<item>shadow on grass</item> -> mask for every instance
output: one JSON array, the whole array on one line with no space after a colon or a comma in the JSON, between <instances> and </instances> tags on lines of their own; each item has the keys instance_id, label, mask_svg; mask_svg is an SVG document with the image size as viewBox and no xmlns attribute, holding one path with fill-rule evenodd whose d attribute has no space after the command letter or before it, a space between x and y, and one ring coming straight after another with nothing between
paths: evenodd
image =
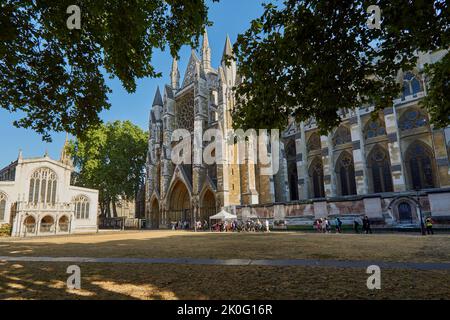
<instances>
[{"instance_id":1,"label":"shadow on grass","mask_svg":"<svg viewBox=\"0 0 450 320\"><path fill-rule=\"evenodd\" d=\"M69 264L65 263L0 263L0 299L48 299L52 300L69 299L112 299L116 300L151 299L161 300L174 299L192 300L205 299L257 299L385 299L448 299L450 295L450 287L442 285L442 281L449 278L450 272L429 271L425 272L396 270L382 271L382 290L368 291L366 284L368 275L362 270L349 269L298 267L213 266L97 264L80 264L81 272L81 290L68 290L65 285L69 274L65 273Z\"/></svg>"},{"instance_id":2,"label":"shadow on grass","mask_svg":"<svg viewBox=\"0 0 450 320\"><path fill-rule=\"evenodd\" d=\"M164 231L143 231L130 233L104 234L43 239L0 242L0 255L9 256L88 257L159 258L193 258L216 259L321 259L344 260L369 260L421 262L450 262L450 236L425 237L386 235L353 235L282 233L249 233L231 234L178 232Z\"/></svg>"}]
</instances>

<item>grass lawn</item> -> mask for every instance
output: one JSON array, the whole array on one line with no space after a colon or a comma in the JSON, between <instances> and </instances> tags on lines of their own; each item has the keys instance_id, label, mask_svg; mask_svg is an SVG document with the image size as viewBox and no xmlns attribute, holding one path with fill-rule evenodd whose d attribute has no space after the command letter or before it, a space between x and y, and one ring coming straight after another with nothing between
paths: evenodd
<instances>
[{"instance_id":1,"label":"grass lawn","mask_svg":"<svg viewBox=\"0 0 450 320\"><path fill-rule=\"evenodd\" d=\"M374 235L334 234L317 234L289 232L269 233L204 233L161 231L143 231L62 237L38 238L29 240L5 241L0 240L0 256L72 256L95 257L176 258L181 257L231 259L235 258L250 259L291 259L302 258L346 260L370 260L424 262L450 262L450 235L444 235L424 237L417 235L390 234Z\"/></svg>"},{"instance_id":2,"label":"grass lawn","mask_svg":"<svg viewBox=\"0 0 450 320\"><path fill-rule=\"evenodd\" d=\"M311 267L224 266L123 264L80 264L82 275L81 291L66 289L66 269L71 263L0 262L0 299L413 299L450 299L450 271L382 270L382 290L369 291L366 286L367 275L364 270ZM248 234L221 234L162 231L149 232L145 231L18 240L0 240L0 256L54 256L165 258L208 258L279 259L312 258L319 259L430 262L450 262L450 236L425 237L412 235L333 235L292 233Z\"/></svg>"}]
</instances>

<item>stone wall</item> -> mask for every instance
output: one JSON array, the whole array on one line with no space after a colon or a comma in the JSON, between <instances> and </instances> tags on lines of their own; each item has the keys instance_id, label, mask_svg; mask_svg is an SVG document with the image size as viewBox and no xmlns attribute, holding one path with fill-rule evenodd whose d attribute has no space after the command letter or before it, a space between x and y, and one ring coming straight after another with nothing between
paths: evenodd
<instances>
[{"instance_id":1,"label":"stone wall","mask_svg":"<svg viewBox=\"0 0 450 320\"><path fill-rule=\"evenodd\" d=\"M373 224L381 227L410 226L418 225L420 222L420 215L417 203L419 203L423 218L431 216L437 226L446 226L450 225L450 189L434 189L436 190L423 191L418 194L414 192L395 193L382 195L361 196L321 199L317 201L303 201L280 203L264 205L242 206L236 207L235 211L239 218L245 220L249 218L269 219L273 222L285 221L287 225L291 226L300 225L310 225L317 219L326 217L332 219L339 216L345 224L351 224L355 217L367 215ZM401 220L400 215L404 217L404 213L399 213L399 206L405 206L405 203L409 205L411 209L411 220L409 223Z\"/></svg>"}]
</instances>

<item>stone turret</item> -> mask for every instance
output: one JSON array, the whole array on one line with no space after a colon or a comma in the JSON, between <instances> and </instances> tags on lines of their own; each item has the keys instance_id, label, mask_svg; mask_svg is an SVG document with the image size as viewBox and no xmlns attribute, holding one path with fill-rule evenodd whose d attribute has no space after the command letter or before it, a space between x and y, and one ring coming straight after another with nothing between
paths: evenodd
<instances>
[{"instance_id":1,"label":"stone turret","mask_svg":"<svg viewBox=\"0 0 450 320\"><path fill-rule=\"evenodd\" d=\"M173 90L178 90L180 86L180 75L178 67L178 62L176 58L173 58L172 66L171 71L171 85Z\"/></svg>"},{"instance_id":2,"label":"stone turret","mask_svg":"<svg viewBox=\"0 0 450 320\"><path fill-rule=\"evenodd\" d=\"M236 63L234 59L229 59L235 57L233 51L233 50L229 36L227 35L225 43L222 57L222 61L221 63L226 81L227 86L232 87L236 84Z\"/></svg>"},{"instance_id":3,"label":"stone turret","mask_svg":"<svg viewBox=\"0 0 450 320\"><path fill-rule=\"evenodd\" d=\"M62 148L60 156L60 162L64 164L69 166L73 166L73 162L69 152L68 150L69 146L69 140L68 135L66 132L66 136L63 148ZM48 155L46 150L46 156Z\"/></svg>"},{"instance_id":4,"label":"stone turret","mask_svg":"<svg viewBox=\"0 0 450 320\"><path fill-rule=\"evenodd\" d=\"M202 61L202 65L205 72L206 73L208 73L211 69L211 50L209 45L209 41L207 32L205 29L205 32L203 36L202 53L201 55Z\"/></svg>"}]
</instances>

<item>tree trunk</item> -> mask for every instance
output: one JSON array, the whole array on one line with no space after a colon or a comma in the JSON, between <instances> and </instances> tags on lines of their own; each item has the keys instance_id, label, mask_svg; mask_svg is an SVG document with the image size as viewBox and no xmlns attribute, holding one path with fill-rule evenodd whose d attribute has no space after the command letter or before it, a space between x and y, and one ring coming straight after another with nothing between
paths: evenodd
<instances>
[{"instance_id":1,"label":"tree trunk","mask_svg":"<svg viewBox=\"0 0 450 320\"><path fill-rule=\"evenodd\" d=\"M111 218L110 202L109 199L106 203L106 216L107 218Z\"/></svg>"},{"instance_id":2,"label":"tree trunk","mask_svg":"<svg viewBox=\"0 0 450 320\"><path fill-rule=\"evenodd\" d=\"M116 203L113 199L112 203L113 211L114 218L117 218L118 217L116 205Z\"/></svg>"}]
</instances>

